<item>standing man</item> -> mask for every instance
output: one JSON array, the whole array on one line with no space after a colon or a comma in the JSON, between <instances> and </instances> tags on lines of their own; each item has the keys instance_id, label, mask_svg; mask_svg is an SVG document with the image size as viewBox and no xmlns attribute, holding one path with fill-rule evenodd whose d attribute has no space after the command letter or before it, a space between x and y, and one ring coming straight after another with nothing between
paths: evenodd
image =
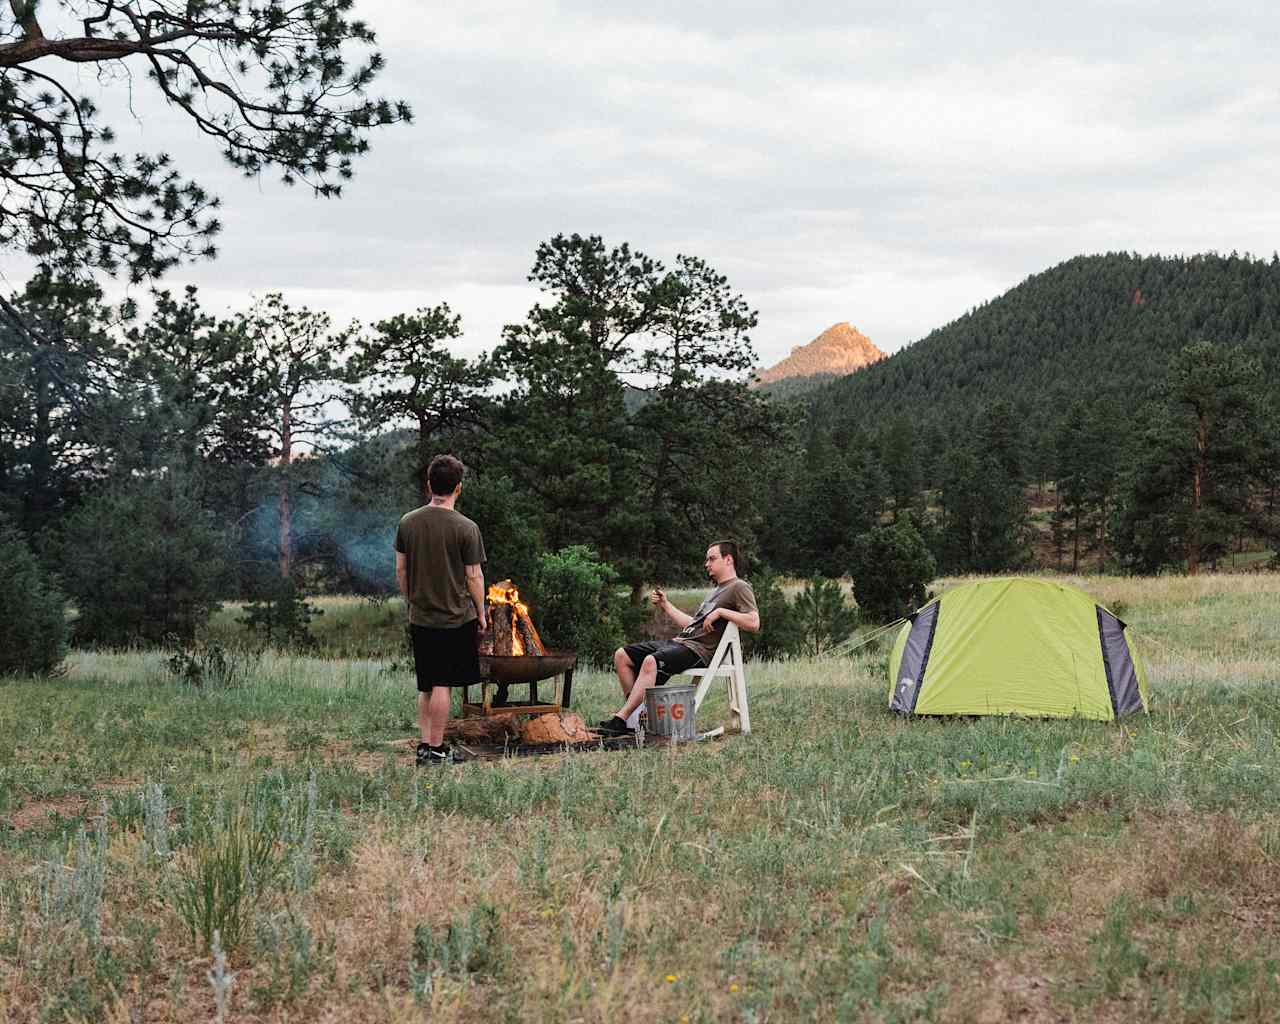
<instances>
[{"instance_id":1,"label":"standing man","mask_svg":"<svg viewBox=\"0 0 1280 1024\"><path fill-rule=\"evenodd\" d=\"M450 711L450 689L479 683L479 633L487 629L483 567L485 553L479 527L453 507L461 491L464 465L450 454L434 457L421 477L428 503L406 514L400 521L395 540L397 583L407 604L417 680L420 739L415 757L418 765L443 765L464 759L443 745L444 728Z\"/></svg>"},{"instance_id":2,"label":"standing man","mask_svg":"<svg viewBox=\"0 0 1280 1024\"><path fill-rule=\"evenodd\" d=\"M615 651L614 662L625 700L624 705L614 716L601 722L597 730L609 735L623 735L629 732L628 717L643 704L645 691L652 685L664 685L671 676L697 666L707 666L730 621L743 630L756 633L761 625L753 588L736 574L741 555L734 541L716 541L707 550L704 566L715 587L692 616L674 607L661 589L655 588L651 598L682 630L669 641L651 641L627 645Z\"/></svg>"}]
</instances>

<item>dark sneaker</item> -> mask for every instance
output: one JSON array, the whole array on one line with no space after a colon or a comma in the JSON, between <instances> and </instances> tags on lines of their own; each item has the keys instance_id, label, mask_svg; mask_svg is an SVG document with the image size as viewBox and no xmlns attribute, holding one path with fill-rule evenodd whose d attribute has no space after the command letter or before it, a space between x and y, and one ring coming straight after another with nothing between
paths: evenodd
<instances>
[{"instance_id":1,"label":"dark sneaker","mask_svg":"<svg viewBox=\"0 0 1280 1024\"><path fill-rule=\"evenodd\" d=\"M421 742L417 745L416 752L416 767L422 767L430 763L430 747L426 742Z\"/></svg>"},{"instance_id":2,"label":"dark sneaker","mask_svg":"<svg viewBox=\"0 0 1280 1024\"><path fill-rule=\"evenodd\" d=\"M442 746L437 748L427 747L424 760L421 756L417 764L437 767L465 763L470 757L456 748Z\"/></svg>"},{"instance_id":3,"label":"dark sneaker","mask_svg":"<svg viewBox=\"0 0 1280 1024\"><path fill-rule=\"evenodd\" d=\"M596 728L596 731L609 736L625 736L630 734L634 731L628 728L625 721L616 715L600 722Z\"/></svg>"}]
</instances>

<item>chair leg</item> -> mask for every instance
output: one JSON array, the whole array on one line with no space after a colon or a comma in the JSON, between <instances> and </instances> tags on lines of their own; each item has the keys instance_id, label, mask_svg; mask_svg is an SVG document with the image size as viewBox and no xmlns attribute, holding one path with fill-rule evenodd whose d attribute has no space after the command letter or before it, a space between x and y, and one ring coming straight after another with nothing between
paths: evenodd
<instances>
[{"instance_id":1,"label":"chair leg","mask_svg":"<svg viewBox=\"0 0 1280 1024\"><path fill-rule=\"evenodd\" d=\"M724 660L723 656L718 660L713 657L701 679L694 695L694 713L698 710L715 678L718 671Z\"/></svg>"},{"instance_id":2,"label":"chair leg","mask_svg":"<svg viewBox=\"0 0 1280 1024\"><path fill-rule=\"evenodd\" d=\"M731 694L731 706L735 706L737 723L742 734L750 734L750 721L745 674L743 667L740 663L735 666L734 674L731 680L731 686L736 693Z\"/></svg>"}]
</instances>

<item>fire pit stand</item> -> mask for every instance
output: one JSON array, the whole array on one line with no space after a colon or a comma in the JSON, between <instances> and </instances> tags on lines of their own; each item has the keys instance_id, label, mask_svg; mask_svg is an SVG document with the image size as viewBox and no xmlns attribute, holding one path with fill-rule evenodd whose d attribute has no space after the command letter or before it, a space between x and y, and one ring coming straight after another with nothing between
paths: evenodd
<instances>
[{"instance_id":1,"label":"fire pit stand","mask_svg":"<svg viewBox=\"0 0 1280 1024\"><path fill-rule=\"evenodd\" d=\"M463 690L462 711L464 717L488 716L496 712L516 712L529 714L558 713L570 706L573 673L577 660L575 651L548 651L543 655L504 656L480 654L480 666L483 680L480 686L480 703L471 702L471 686ZM551 678L556 679L555 699L550 703L539 700L538 683ZM509 701L508 694L511 685L529 685L528 701Z\"/></svg>"}]
</instances>

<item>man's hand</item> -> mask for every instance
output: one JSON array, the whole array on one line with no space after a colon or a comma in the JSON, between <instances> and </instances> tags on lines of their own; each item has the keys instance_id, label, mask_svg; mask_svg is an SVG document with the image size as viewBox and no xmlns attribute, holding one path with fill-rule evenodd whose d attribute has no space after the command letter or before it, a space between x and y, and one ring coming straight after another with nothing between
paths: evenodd
<instances>
[{"instance_id":1,"label":"man's hand","mask_svg":"<svg viewBox=\"0 0 1280 1024\"><path fill-rule=\"evenodd\" d=\"M725 617L723 608L715 608L707 614L704 620L703 631L708 632L712 631L715 622Z\"/></svg>"},{"instance_id":2,"label":"man's hand","mask_svg":"<svg viewBox=\"0 0 1280 1024\"><path fill-rule=\"evenodd\" d=\"M650 596L652 604L657 608L661 609L666 607L667 602L667 598L664 591L656 586Z\"/></svg>"}]
</instances>

